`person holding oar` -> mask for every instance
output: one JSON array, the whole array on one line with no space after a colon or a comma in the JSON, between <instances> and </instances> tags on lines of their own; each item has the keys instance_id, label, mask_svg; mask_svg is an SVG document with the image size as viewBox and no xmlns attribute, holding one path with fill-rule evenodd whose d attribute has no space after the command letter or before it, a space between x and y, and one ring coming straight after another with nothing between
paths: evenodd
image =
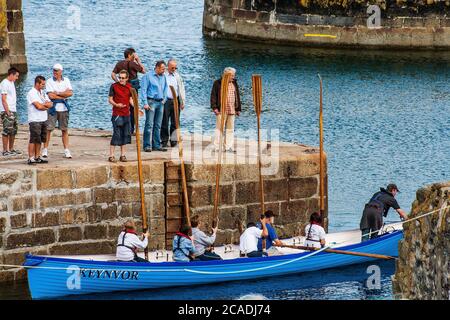
<instances>
[{"instance_id":1,"label":"person holding oar","mask_svg":"<svg viewBox=\"0 0 450 320\"><path fill-rule=\"evenodd\" d=\"M173 260L179 262L189 262L194 260L195 249L192 237L192 228L189 224L184 224L176 234L173 239L172 248L173 246Z\"/></svg>"},{"instance_id":2,"label":"person holding oar","mask_svg":"<svg viewBox=\"0 0 450 320\"><path fill-rule=\"evenodd\" d=\"M130 219L125 222L123 231L119 234L118 239L116 254L116 258L118 261L129 262L149 262L145 259L141 258L137 255L138 250L147 248L148 244L149 233L147 230L142 236L142 241L137 235L136 230L136 226L134 220Z\"/></svg>"},{"instance_id":3,"label":"person holding oar","mask_svg":"<svg viewBox=\"0 0 450 320\"><path fill-rule=\"evenodd\" d=\"M265 236L266 248L268 256L279 255L283 254L273 245L281 246L285 244L279 239L273 226L274 220L275 215L272 210L267 210L264 214L264 219L267 230L267 236ZM263 252L263 240L261 237L258 241L258 250ZM262 229L261 223L258 223L257 226L258 228Z\"/></svg>"},{"instance_id":4,"label":"person holding oar","mask_svg":"<svg viewBox=\"0 0 450 320\"><path fill-rule=\"evenodd\" d=\"M370 200L365 206L360 224L360 229L362 232L362 241L369 240L378 237L378 232L383 226L383 216L386 217L391 207L395 209L402 219L406 220L407 216L406 212L400 208L395 196L400 192L396 184L389 184L385 189L380 187L380 191L374 194Z\"/></svg>"},{"instance_id":5,"label":"person holding oar","mask_svg":"<svg viewBox=\"0 0 450 320\"><path fill-rule=\"evenodd\" d=\"M219 255L212 251L212 247L216 239L216 235L217 233L218 227L213 228L213 232L211 236L206 235L203 231L200 230L201 224L200 218L197 214L191 218L192 233L194 240L195 251L194 255L196 260L204 261L213 260L223 260Z\"/></svg>"},{"instance_id":6,"label":"person holding oar","mask_svg":"<svg viewBox=\"0 0 450 320\"><path fill-rule=\"evenodd\" d=\"M258 228L255 223L251 222L247 224L247 228L241 236L240 239L240 251L242 257L260 257L267 256L267 252L258 249L258 240L262 238L268 236L268 231L266 225L265 216L263 215L260 220L260 222L262 229Z\"/></svg>"}]
</instances>

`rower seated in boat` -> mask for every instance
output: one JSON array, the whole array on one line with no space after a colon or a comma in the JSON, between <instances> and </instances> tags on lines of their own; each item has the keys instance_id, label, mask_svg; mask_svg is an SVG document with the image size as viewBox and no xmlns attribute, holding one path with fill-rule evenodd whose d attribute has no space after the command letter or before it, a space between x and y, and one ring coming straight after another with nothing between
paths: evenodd
<instances>
[{"instance_id":1,"label":"rower seated in boat","mask_svg":"<svg viewBox=\"0 0 450 320\"><path fill-rule=\"evenodd\" d=\"M180 262L188 262L194 260L194 255L195 249L192 238L192 227L186 224L181 226L180 230L175 234L173 241L173 260Z\"/></svg>"},{"instance_id":2,"label":"rower seated in boat","mask_svg":"<svg viewBox=\"0 0 450 320\"><path fill-rule=\"evenodd\" d=\"M196 215L191 218L192 233L195 250L194 254L195 260L205 261L212 260L223 260L219 255L212 251L212 247L216 239L216 235L217 233L218 227L213 228L213 232L211 236L206 235L200 228L202 224L198 215Z\"/></svg>"},{"instance_id":3,"label":"rower seated in boat","mask_svg":"<svg viewBox=\"0 0 450 320\"><path fill-rule=\"evenodd\" d=\"M322 220L321 213L315 212L310 215L310 222L305 228L306 239L305 240L305 246L317 248L321 248L325 246L325 237L326 233L323 227L321 226Z\"/></svg>"},{"instance_id":4,"label":"rower seated in boat","mask_svg":"<svg viewBox=\"0 0 450 320\"><path fill-rule=\"evenodd\" d=\"M264 214L264 218L268 234L267 237L258 239L258 251L265 251L262 249L266 249L269 256L278 255L283 254L274 246L281 246L285 244L281 241L280 241L273 226L274 220L275 215L272 210L267 210ZM258 223L257 226L258 228L262 229L261 223Z\"/></svg>"},{"instance_id":5,"label":"rower seated in boat","mask_svg":"<svg viewBox=\"0 0 450 320\"><path fill-rule=\"evenodd\" d=\"M265 222L265 218L264 216L260 218L260 222L262 229L258 228L255 223L251 222L247 224L247 229L243 233L240 238L240 247L241 257L258 257L267 256L267 253L262 250L258 250L258 240L263 237L267 237L268 233Z\"/></svg>"},{"instance_id":6,"label":"rower seated in boat","mask_svg":"<svg viewBox=\"0 0 450 320\"><path fill-rule=\"evenodd\" d=\"M131 218L125 222L124 226L124 230L120 233L118 237L118 241L116 253L116 258L118 261L129 262L148 262L148 261L138 256L137 253L139 249L145 249L148 245L149 231L142 235L142 240L137 236L135 223Z\"/></svg>"}]
</instances>

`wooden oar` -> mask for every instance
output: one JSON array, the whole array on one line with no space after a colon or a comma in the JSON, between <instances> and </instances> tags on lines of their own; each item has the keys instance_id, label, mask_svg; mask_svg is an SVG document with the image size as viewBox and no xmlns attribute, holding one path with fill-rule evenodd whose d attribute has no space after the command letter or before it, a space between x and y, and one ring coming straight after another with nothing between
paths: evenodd
<instances>
[{"instance_id":1,"label":"wooden oar","mask_svg":"<svg viewBox=\"0 0 450 320\"><path fill-rule=\"evenodd\" d=\"M212 227L216 228L218 224L218 212L220 189L220 184L221 166L223 146L224 136L224 129L226 117L227 116L226 109L227 102L228 96L228 86L231 75L230 73L225 73L222 78L221 87L221 99L220 103L221 109L221 117L219 139L219 144L218 157L216 167L216 179L214 199L213 218Z\"/></svg>"},{"instance_id":2,"label":"wooden oar","mask_svg":"<svg viewBox=\"0 0 450 320\"><path fill-rule=\"evenodd\" d=\"M378 259L391 260L397 258L390 256L386 255L374 254L358 252L330 249L325 249L324 252L340 254L352 255L357 256L368 257ZM277 247L282 247L295 249L304 250L317 251L321 249L317 248L309 247L305 246L287 245L280 245Z\"/></svg>"},{"instance_id":3,"label":"wooden oar","mask_svg":"<svg viewBox=\"0 0 450 320\"><path fill-rule=\"evenodd\" d=\"M325 209L324 194L324 153L323 130L323 83L320 74L318 74L318 76L320 80L320 109L319 118L320 140L320 193L320 213L322 217L323 217Z\"/></svg>"},{"instance_id":4,"label":"wooden oar","mask_svg":"<svg viewBox=\"0 0 450 320\"><path fill-rule=\"evenodd\" d=\"M263 215L265 211L264 188L264 183L262 174L261 151L261 133L260 135L261 127L260 122L261 118L262 104L262 80L260 75L252 75L252 85L253 99L255 110L257 117L257 127L258 149L258 162L259 176L260 198L261 212ZM264 237L262 240L262 248L264 252L266 248L266 240Z\"/></svg>"},{"instance_id":5,"label":"wooden oar","mask_svg":"<svg viewBox=\"0 0 450 320\"><path fill-rule=\"evenodd\" d=\"M142 224L143 232L146 233L148 229L146 209L145 208L145 190L143 184L143 174L142 167L141 148L140 140L139 117L139 107L138 96L136 91L133 87L131 90L134 107L134 116L136 125L135 126L136 135L135 137L136 141L138 166L139 184L140 190L141 210ZM145 259L148 260L148 249L147 247L144 249Z\"/></svg>"},{"instance_id":6,"label":"wooden oar","mask_svg":"<svg viewBox=\"0 0 450 320\"><path fill-rule=\"evenodd\" d=\"M179 154L181 170L182 184L182 188L184 203L184 210L186 222L190 227L190 210L187 189L186 175L184 162L183 155L183 147L180 129L179 118L179 106L176 92L174 87L170 85L170 89L172 93L174 107L175 119L175 124L178 143Z\"/></svg>"},{"instance_id":7,"label":"wooden oar","mask_svg":"<svg viewBox=\"0 0 450 320\"><path fill-rule=\"evenodd\" d=\"M260 75L252 75L252 81L253 97L255 110L257 117L258 153L259 182L260 188L260 200L262 213L266 212L265 211L264 190L264 183L262 174L261 151L261 128L260 124L262 108L262 80Z\"/></svg>"}]
</instances>

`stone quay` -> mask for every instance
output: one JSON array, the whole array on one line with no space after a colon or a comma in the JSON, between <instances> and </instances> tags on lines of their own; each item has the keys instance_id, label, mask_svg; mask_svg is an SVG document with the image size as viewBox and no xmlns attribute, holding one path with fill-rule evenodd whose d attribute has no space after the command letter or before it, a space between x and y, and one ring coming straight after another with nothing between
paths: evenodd
<instances>
[{"instance_id":1,"label":"stone quay","mask_svg":"<svg viewBox=\"0 0 450 320\"><path fill-rule=\"evenodd\" d=\"M74 159L64 159L59 131L55 131L49 150L49 164L29 166L26 162L26 151L28 140L28 128L21 125L17 139L17 146L25 155L10 158L2 157L0 161L0 264L17 266L22 264L26 253L49 255L110 254L115 252L117 237L125 220L133 216L141 229L139 181L135 141L127 149L128 162L111 163L107 161L111 131L76 129L70 130L71 149ZM311 213L319 209L319 150L310 146L273 142L263 142L264 181L266 209L271 209L278 215L275 226L281 238L301 235ZM257 142L238 138L236 154L225 154L222 169L219 214L219 229L216 245L237 243L240 236L236 222L256 221L261 213L259 193L259 173L257 163ZM146 208L150 233L149 250L170 249L171 239L182 223L183 211L180 165L177 148L172 148L167 152L142 153ZM199 135L184 134L183 139L189 202L191 215L198 214L207 225L211 225L215 190L215 165L218 157L208 147L212 138ZM19 268L0 268L0 281L12 281L26 278L26 272ZM325 198L325 227L328 227L327 198ZM325 196L328 195L325 177Z\"/></svg>"}]
</instances>

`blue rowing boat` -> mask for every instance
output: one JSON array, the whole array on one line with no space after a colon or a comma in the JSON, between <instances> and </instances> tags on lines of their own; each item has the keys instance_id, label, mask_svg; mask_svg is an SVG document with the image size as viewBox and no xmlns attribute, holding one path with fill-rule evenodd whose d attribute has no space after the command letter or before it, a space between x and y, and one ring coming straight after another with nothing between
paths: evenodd
<instances>
[{"instance_id":1,"label":"blue rowing boat","mask_svg":"<svg viewBox=\"0 0 450 320\"><path fill-rule=\"evenodd\" d=\"M321 250L312 252L308 251L260 258L240 258L226 259L221 261L169 262L129 263L125 262L78 259L74 257L55 257L27 255L24 265L27 271L30 292L33 299L47 299L58 298L70 295L76 295L122 291L140 290L180 286L186 286L279 276L345 266L367 262L376 259L359 256L329 253ZM334 248L342 250L393 256L398 257L398 242L404 234L401 230L396 230L372 240Z\"/></svg>"}]
</instances>

